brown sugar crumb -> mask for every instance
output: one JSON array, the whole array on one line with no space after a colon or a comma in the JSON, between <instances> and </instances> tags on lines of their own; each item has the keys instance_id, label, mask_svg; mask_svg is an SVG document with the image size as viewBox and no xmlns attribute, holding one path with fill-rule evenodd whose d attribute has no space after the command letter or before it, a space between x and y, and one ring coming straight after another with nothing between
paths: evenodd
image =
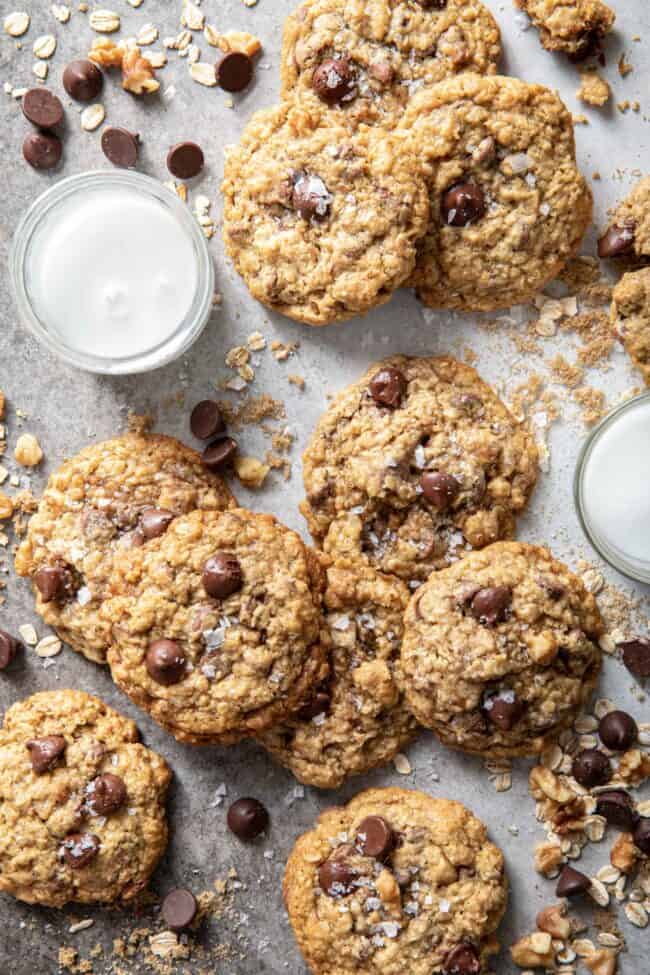
<instances>
[{"instance_id":1,"label":"brown sugar crumb","mask_svg":"<svg viewBox=\"0 0 650 975\"><path fill-rule=\"evenodd\" d=\"M268 450L265 456L265 461L270 469L282 471L283 479L287 482L291 477L291 464L287 459L276 454Z\"/></svg>"},{"instance_id":2,"label":"brown sugar crumb","mask_svg":"<svg viewBox=\"0 0 650 975\"><path fill-rule=\"evenodd\" d=\"M274 449L281 453L286 453L290 450L294 440L294 435L288 428L284 428L282 431L271 431L271 441Z\"/></svg>"},{"instance_id":3,"label":"brown sugar crumb","mask_svg":"<svg viewBox=\"0 0 650 975\"><path fill-rule=\"evenodd\" d=\"M587 117L583 114L578 114L572 113L572 120L574 125L588 125L589 121Z\"/></svg>"},{"instance_id":4,"label":"brown sugar crumb","mask_svg":"<svg viewBox=\"0 0 650 975\"><path fill-rule=\"evenodd\" d=\"M276 340L271 343L271 349L276 360L279 361L285 361L299 349L299 342L292 342L285 344Z\"/></svg>"},{"instance_id":5,"label":"brown sugar crumb","mask_svg":"<svg viewBox=\"0 0 650 975\"><path fill-rule=\"evenodd\" d=\"M605 105L609 100L611 96L611 89L607 81L594 71L583 71L580 76L581 78L581 86L577 93L577 97L582 101L590 105L599 107Z\"/></svg>"},{"instance_id":6,"label":"brown sugar crumb","mask_svg":"<svg viewBox=\"0 0 650 975\"><path fill-rule=\"evenodd\" d=\"M583 421L587 426L591 426L598 422L603 416L606 410L606 405L605 394L601 391L588 386L584 386L577 389L573 392L572 397L577 404L581 407Z\"/></svg>"},{"instance_id":7,"label":"brown sugar crumb","mask_svg":"<svg viewBox=\"0 0 650 975\"><path fill-rule=\"evenodd\" d=\"M296 374L288 374L287 378L289 383L297 387L301 390L304 390L306 385L305 379L301 376Z\"/></svg>"},{"instance_id":8,"label":"brown sugar crumb","mask_svg":"<svg viewBox=\"0 0 650 975\"><path fill-rule=\"evenodd\" d=\"M625 60L625 55L626 54L622 53L619 59L618 64L618 70L621 77L623 78L625 77L634 70L633 65Z\"/></svg>"},{"instance_id":9,"label":"brown sugar crumb","mask_svg":"<svg viewBox=\"0 0 650 975\"><path fill-rule=\"evenodd\" d=\"M550 361L549 366L553 376L556 381L569 388L576 387L582 380L584 372L582 368L578 365L569 363L563 356L558 354Z\"/></svg>"},{"instance_id":10,"label":"brown sugar crumb","mask_svg":"<svg viewBox=\"0 0 650 975\"><path fill-rule=\"evenodd\" d=\"M154 422L154 417L148 414L141 415L129 410L127 417L127 429L129 433L140 435L145 435L153 428Z\"/></svg>"},{"instance_id":11,"label":"brown sugar crumb","mask_svg":"<svg viewBox=\"0 0 650 975\"><path fill-rule=\"evenodd\" d=\"M235 429L248 425L259 424L266 419L286 419L286 410L283 401L273 399L269 394L263 394L258 397L247 397L238 407L227 401L218 401L219 408L227 424Z\"/></svg>"},{"instance_id":12,"label":"brown sugar crumb","mask_svg":"<svg viewBox=\"0 0 650 975\"><path fill-rule=\"evenodd\" d=\"M624 100L624 101L617 103L617 109L623 114L630 110L631 104L629 100Z\"/></svg>"}]
</instances>

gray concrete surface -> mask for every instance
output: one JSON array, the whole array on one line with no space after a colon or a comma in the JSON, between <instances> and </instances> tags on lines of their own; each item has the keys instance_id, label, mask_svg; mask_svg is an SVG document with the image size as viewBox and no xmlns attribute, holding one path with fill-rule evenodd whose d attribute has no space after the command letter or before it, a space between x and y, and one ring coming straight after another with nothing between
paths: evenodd
<instances>
[{"instance_id":1,"label":"gray concrete surface","mask_svg":"<svg viewBox=\"0 0 650 975\"><path fill-rule=\"evenodd\" d=\"M77 108L66 99L65 165L53 175L40 175L23 164L20 148L27 125L15 100L0 91L0 249L3 264L0 282L0 386L8 397L8 440L11 448L21 428L36 433L44 447L45 463L31 476L20 470L21 481L39 492L48 473L67 455L124 427L127 410L153 413L158 429L187 439L187 407L210 393L213 383L228 375L223 354L258 328L271 340L300 340L300 350L290 363L277 364L267 351L259 355L254 393L265 391L287 402L288 424L296 435L291 482L276 479L256 497L236 487L241 502L275 513L291 526L305 531L296 506L301 494L300 452L330 393L357 376L370 361L389 352L461 354L471 347L481 372L507 396L513 385L540 368L540 359L526 362L509 339L477 330L474 317L425 314L407 291L368 318L340 327L311 331L269 314L255 303L224 258L218 233L211 244L224 305L185 360L151 375L115 380L85 375L62 366L34 343L17 321L6 278L6 254L11 233L23 209L44 189L62 176L108 166L99 149L100 131L90 135L80 130ZM229 943L237 950L214 968L224 975L305 972L282 909L280 886L284 861L293 841L326 805L345 800L369 784L397 784L463 800L481 816L506 854L512 887L511 907L502 933L505 945L531 928L536 911L551 901L553 886L533 873L532 849L542 836L527 789L527 763L518 763L511 791L497 796L479 762L445 750L426 734L408 751L414 773L402 778L391 767L350 783L334 795L307 789L304 798L292 801L294 780L251 745L227 749L193 749L176 744L114 689L108 673L65 650L48 668L31 652L0 678L0 708L38 689L73 686L96 693L138 721L146 742L166 755L176 774L169 809L173 833L168 853L154 880L161 893L174 883L204 890L235 865L243 885L235 896L235 918L211 924L202 936L208 943ZM223 146L236 139L251 112L277 98L281 27L293 0L262 0L250 10L239 0L203 0L208 20L221 30L246 29L258 34L265 44L254 87L228 108L223 92L201 88L189 79L187 63L171 52L169 65L159 73L164 86L175 85L174 99L134 100L111 81L103 96L109 123L140 131L143 145L141 169L164 180L166 148L185 137L199 141L207 154L207 171L192 189L209 195L218 218ZM650 9L644 0L620 0L618 33L609 42L606 74L613 84L616 101L640 99L642 112L622 114L613 107L586 111L591 124L576 128L580 160L587 175L599 170L603 180L594 183L597 222L647 164ZM82 955L100 940L109 949L112 938L137 926L132 916L101 910L40 911L0 896L0 973L56 972L58 945L76 944ZM548 543L573 565L581 557L595 558L581 535L572 504L571 476L584 429L570 403L551 437L551 462L521 528L521 537ZM2 0L2 18L12 9L29 9L33 22L20 51L9 37L0 34L0 80L16 87L33 83L31 44L40 33L55 32L59 48L51 61L49 85L62 95L61 73L68 60L85 54L93 36L85 16L76 10L65 27L54 22L48 1ZM535 30L523 30L524 20L509 1L488 0L503 29L506 54L504 71L558 87L570 108L578 112L576 68L541 51ZM266 801L273 819L269 836L261 843L244 849L227 833L224 814L229 800L250 793ZM177 33L181 0L147 0L135 11L123 0L109 0L123 18L122 36L132 34L147 20L159 26L161 37ZM8 553L1 557L7 588L0 624L10 629L31 620L44 635L27 586L14 578ZM608 659L601 691L648 720L648 704L638 700L630 676L614 661ZM588 377L612 401L637 381L620 351L614 354L610 371ZM647 936L620 919L630 949L620 962L623 975L647 973ZM242 436L244 450L257 453L265 445L258 431L249 428ZM70 918L94 917L94 927L76 935L67 934ZM583 861L591 871L607 861L604 844ZM635 71L622 81L615 65L624 50ZM288 385L287 372L301 373L308 383L303 394ZM555 337L544 345L547 355L571 343ZM607 578L631 593L633 586L607 569ZM495 967L503 975L514 971L506 954ZM226 803L213 806L214 793L225 782ZM642 617L647 617L647 590L638 589ZM95 964L96 972L111 972L110 958ZM205 60L215 52L199 39ZM593 233L584 250L593 254Z\"/></svg>"}]
</instances>

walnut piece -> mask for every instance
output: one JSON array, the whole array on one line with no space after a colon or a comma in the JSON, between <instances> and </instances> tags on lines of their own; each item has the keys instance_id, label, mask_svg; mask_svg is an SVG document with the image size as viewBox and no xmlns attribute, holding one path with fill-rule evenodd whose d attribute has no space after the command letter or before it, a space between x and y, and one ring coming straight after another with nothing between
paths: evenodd
<instances>
[{"instance_id":1,"label":"walnut piece","mask_svg":"<svg viewBox=\"0 0 650 975\"><path fill-rule=\"evenodd\" d=\"M12 499L1 491L0 492L0 521L10 518L13 513L14 507Z\"/></svg>"},{"instance_id":2,"label":"walnut piece","mask_svg":"<svg viewBox=\"0 0 650 975\"><path fill-rule=\"evenodd\" d=\"M159 90L160 84L156 79L154 69L149 61L141 55L140 47L134 46L126 49L122 62L122 88L136 95L150 94Z\"/></svg>"},{"instance_id":3,"label":"walnut piece","mask_svg":"<svg viewBox=\"0 0 650 975\"><path fill-rule=\"evenodd\" d=\"M551 935L545 932L535 932L524 937L510 948L512 958L516 965L522 968L552 968L554 964L555 953L552 941Z\"/></svg>"},{"instance_id":4,"label":"walnut piece","mask_svg":"<svg viewBox=\"0 0 650 975\"><path fill-rule=\"evenodd\" d=\"M630 749L621 756L619 764L618 772L621 779L634 787L640 786L650 775L650 755L637 749Z\"/></svg>"},{"instance_id":5,"label":"walnut piece","mask_svg":"<svg viewBox=\"0 0 650 975\"><path fill-rule=\"evenodd\" d=\"M548 877L555 873L564 861L564 856L559 845L554 843L543 843L536 846L534 859L537 872Z\"/></svg>"},{"instance_id":6,"label":"walnut piece","mask_svg":"<svg viewBox=\"0 0 650 975\"><path fill-rule=\"evenodd\" d=\"M533 798L540 800L547 798L561 804L568 803L576 798L576 793L563 783L551 770L541 766L536 766L530 771L529 782L530 791Z\"/></svg>"},{"instance_id":7,"label":"walnut piece","mask_svg":"<svg viewBox=\"0 0 650 975\"><path fill-rule=\"evenodd\" d=\"M17 462L23 466L30 467L38 465L42 459L43 453L39 443L35 436L28 434L23 434L17 440L14 451L14 455Z\"/></svg>"},{"instance_id":8,"label":"walnut piece","mask_svg":"<svg viewBox=\"0 0 650 975\"><path fill-rule=\"evenodd\" d=\"M595 975L614 975L617 969L617 955L615 951L607 948L603 948L582 959L586 967Z\"/></svg>"},{"instance_id":9,"label":"walnut piece","mask_svg":"<svg viewBox=\"0 0 650 975\"><path fill-rule=\"evenodd\" d=\"M634 843L632 834L628 833L621 833L616 840L613 845L610 852L610 861L613 866L625 874L631 873L635 867L639 852Z\"/></svg>"},{"instance_id":10,"label":"walnut piece","mask_svg":"<svg viewBox=\"0 0 650 975\"><path fill-rule=\"evenodd\" d=\"M244 53L251 58L259 53L262 48L261 41L253 35L247 32L232 31L224 34L220 34L217 41L218 47L226 53L233 51Z\"/></svg>"},{"instance_id":11,"label":"walnut piece","mask_svg":"<svg viewBox=\"0 0 650 975\"><path fill-rule=\"evenodd\" d=\"M103 68L121 68L125 50L123 46L108 38L96 38L93 43L91 49L88 54L88 58L93 62Z\"/></svg>"},{"instance_id":12,"label":"walnut piece","mask_svg":"<svg viewBox=\"0 0 650 975\"><path fill-rule=\"evenodd\" d=\"M544 909L537 915L536 922L538 929L543 932L550 934L553 939L564 941L568 939L571 933L571 924L568 918L566 917L567 909L565 904L560 903L548 907Z\"/></svg>"},{"instance_id":13,"label":"walnut piece","mask_svg":"<svg viewBox=\"0 0 650 975\"><path fill-rule=\"evenodd\" d=\"M256 489L261 487L270 470L269 466L263 463L254 457L246 456L236 456L233 462L236 474L239 480L247 487Z\"/></svg>"}]
</instances>

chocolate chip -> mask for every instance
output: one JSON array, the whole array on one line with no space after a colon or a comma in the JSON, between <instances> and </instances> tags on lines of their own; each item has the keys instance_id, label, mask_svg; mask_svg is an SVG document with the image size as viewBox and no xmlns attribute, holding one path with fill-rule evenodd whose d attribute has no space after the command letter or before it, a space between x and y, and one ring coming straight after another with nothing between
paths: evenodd
<instances>
[{"instance_id":1,"label":"chocolate chip","mask_svg":"<svg viewBox=\"0 0 650 975\"><path fill-rule=\"evenodd\" d=\"M420 483L424 497L439 511L447 510L453 503L460 492L461 486L457 479L449 473L436 471L427 471L422 474Z\"/></svg>"},{"instance_id":2,"label":"chocolate chip","mask_svg":"<svg viewBox=\"0 0 650 975\"><path fill-rule=\"evenodd\" d=\"M245 797L237 800L230 806L227 816L227 823L230 830L239 838L246 841L255 839L268 827L269 815L264 805L255 798Z\"/></svg>"},{"instance_id":3,"label":"chocolate chip","mask_svg":"<svg viewBox=\"0 0 650 975\"><path fill-rule=\"evenodd\" d=\"M185 675L185 657L178 643L172 640L163 638L150 643L145 659L145 664L147 671L153 680L164 686L169 686L179 683Z\"/></svg>"},{"instance_id":4,"label":"chocolate chip","mask_svg":"<svg viewBox=\"0 0 650 975\"><path fill-rule=\"evenodd\" d=\"M219 471L226 467L232 460L238 449L236 441L229 437L223 437L213 442L206 447L202 454L202 461L205 467L214 472Z\"/></svg>"},{"instance_id":5,"label":"chocolate chip","mask_svg":"<svg viewBox=\"0 0 650 975\"><path fill-rule=\"evenodd\" d=\"M118 127L108 127L103 131L101 139L101 147L104 154L113 165L122 168L135 168L137 163L139 147L139 136L126 129Z\"/></svg>"},{"instance_id":6,"label":"chocolate chip","mask_svg":"<svg viewBox=\"0 0 650 975\"><path fill-rule=\"evenodd\" d=\"M622 256L630 253L633 249L635 238L636 225L634 221L628 221L622 226L613 224L598 241L598 255L602 258L610 258Z\"/></svg>"},{"instance_id":7,"label":"chocolate chip","mask_svg":"<svg viewBox=\"0 0 650 975\"><path fill-rule=\"evenodd\" d=\"M143 511L140 518L139 527L142 534L146 540L150 540L159 537L164 534L174 518L174 514L167 509L149 508Z\"/></svg>"},{"instance_id":8,"label":"chocolate chip","mask_svg":"<svg viewBox=\"0 0 650 975\"><path fill-rule=\"evenodd\" d=\"M510 588L503 586L481 588L472 599L471 607L472 613L478 621L486 625L493 626L506 619L512 600L512 592Z\"/></svg>"},{"instance_id":9,"label":"chocolate chip","mask_svg":"<svg viewBox=\"0 0 650 975\"><path fill-rule=\"evenodd\" d=\"M606 755L597 749L588 749L581 752L574 757L572 765L572 774L579 784L588 789L604 785L611 779L612 773L611 763Z\"/></svg>"},{"instance_id":10,"label":"chocolate chip","mask_svg":"<svg viewBox=\"0 0 650 975\"><path fill-rule=\"evenodd\" d=\"M66 741L64 737L59 735L50 735L28 741L26 746L30 754L30 759L33 771L39 775L52 770L66 750Z\"/></svg>"},{"instance_id":11,"label":"chocolate chip","mask_svg":"<svg viewBox=\"0 0 650 975\"><path fill-rule=\"evenodd\" d=\"M334 898L346 896L354 889L354 882L357 877L357 872L347 861L344 857L335 854L320 865L318 872L319 886L329 896Z\"/></svg>"},{"instance_id":12,"label":"chocolate chip","mask_svg":"<svg viewBox=\"0 0 650 975\"><path fill-rule=\"evenodd\" d=\"M458 227L464 227L473 223L485 216L486 209L484 193L480 187L474 183L467 182L454 185L444 193L441 206L443 219L447 225Z\"/></svg>"},{"instance_id":13,"label":"chocolate chip","mask_svg":"<svg viewBox=\"0 0 650 975\"><path fill-rule=\"evenodd\" d=\"M393 409L399 407L407 390L407 379L401 371L392 367L387 367L377 372L369 383L369 390L373 399L378 405L388 407Z\"/></svg>"},{"instance_id":14,"label":"chocolate chip","mask_svg":"<svg viewBox=\"0 0 650 975\"><path fill-rule=\"evenodd\" d=\"M23 95L22 102L22 111L26 118L35 125L42 129L50 129L59 125L63 119L63 107L60 99L46 88L32 88Z\"/></svg>"},{"instance_id":15,"label":"chocolate chip","mask_svg":"<svg viewBox=\"0 0 650 975\"><path fill-rule=\"evenodd\" d=\"M89 60L82 59L71 62L64 70L62 79L64 88L68 95L76 101L87 102L92 101L101 92L103 85L103 74L97 66Z\"/></svg>"},{"instance_id":16,"label":"chocolate chip","mask_svg":"<svg viewBox=\"0 0 650 975\"><path fill-rule=\"evenodd\" d=\"M447 0L416 0L420 5L426 9L444 9L447 4Z\"/></svg>"},{"instance_id":17,"label":"chocolate chip","mask_svg":"<svg viewBox=\"0 0 650 975\"><path fill-rule=\"evenodd\" d=\"M368 816L360 823L356 835L356 844L358 848L364 855L382 861L386 859L394 848L396 837L391 827L382 816Z\"/></svg>"},{"instance_id":18,"label":"chocolate chip","mask_svg":"<svg viewBox=\"0 0 650 975\"><path fill-rule=\"evenodd\" d=\"M634 832L633 837L634 842L638 849L645 855L650 857L650 818L645 818L640 820Z\"/></svg>"},{"instance_id":19,"label":"chocolate chip","mask_svg":"<svg viewBox=\"0 0 650 975\"><path fill-rule=\"evenodd\" d=\"M57 166L62 156L62 144L58 136L45 132L32 132L27 134L23 142L23 156L27 163L37 170L48 170Z\"/></svg>"},{"instance_id":20,"label":"chocolate chip","mask_svg":"<svg viewBox=\"0 0 650 975\"><path fill-rule=\"evenodd\" d=\"M16 638L4 630L0 630L0 671L4 670L11 664L15 657L20 645Z\"/></svg>"},{"instance_id":21,"label":"chocolate chip","mask_svg":"<svg viewBox=\"0 0 650 975\"><path fill-rule=\"evenodd\" d=\"M190 416L190 428L193 435L196 439L207 440L225 432L226 426L222 415L217 403L211 400L203 400L194 407Z\"/></svg>"},{"instance_id":22,"label":"chocolate chip","mask_svg":"<svg viewBox=\"0 0 650 975\"><path fill-rule=\"evenodd\" d=\"M319 220L326 218L329 212L332 199L323 180L318 176L302 173L297 175L294 181L291 199L292 207L306 220L314 219Z\"/></svg>"},{"instance_id":23,"label":"chocolate chip","mask_svg":"<svg viewBox=\"0 0 650 975\"><path fill-rule=\"evenodd\" d=\"M503 689L492 692L487 692L483 697L482 709L492 723L502 730L509 731L523 716L525 712L525 703L518 698L513 690Z\"/></svg>"},{"instance_id":24,"label":"chocolate chip","mask_svg":"<svg viewBox=\"0 0 650 975\"><path fill-rule=\"evenodd\" d=\"M198 906L194 896L188 889L178 888L169 892L162 901L161 912L167 927L176 932L180 932L188 928L196 917Z\"/></svg>"},{"instance_id":25,"label":"chocolate chip","mask_svg":"<svg viewBox=\"0 0 650 975\"><path fill-rule=\"evenodd\" d=\"M39 591L42 602L48 603L56 600L60 601L70 594L72 583L70 572L62 565L44 566L33 575L33 581Z\"/></svg>"},{"instance_id":26,"label":"chocolate chip","mask_svg":"<svg viewBox=\"0 0 650 975\"><path fill-rule=\"evenodd\" d=\"M328 104L334 104L349 101L356 95L355 73L350 59L346 57L324 59L315 70L312 77L312 86L317 95Z\"/></svg>"},{"instance_id":27,"label":"chocolate chip","mask_svg":"<svg viewBox=\"0 0 650 975\"><path fill-rule=\"evenodd\" d=\"M179 179L186 180L193 178L201 172L204 166L204 155L199 145L193 142L185 141L172 146L168 152L166 161L167 167L172 174Z\"/></svg>"},{"instance_id":28,"label":"chocolate chip","mask_svg":"<svg viewBox=\"0 0 650 975\"><path fill-rule=\"evenodd\" d=\"M235 556L224 552L218 552L205 562L202 575L202 580L205 591L213 598L224 599L241 589L243 582L243 575L240 563Z\"/></svg>"},{"instance_id":29,"label":"chocolate chip","mask_svg":"<svg viewBox=\"0 0 650 975\"><path fill-rule=\"evenodd\" d=\"M480 975L482 966L479 956L475 947L468 943L461 943L453 948L446 956L443 965L443 970L446 975Z\"/></svg>"},{"instance_id":30,"label":"chocolate chip","mask_svg":"<svg viewBox=\"0 0 650 975\"><path fill-rule=\"evenodd\" d=\"M122 778L111 773L104 773L92 781L87 788L85 805L90 815L105 816L118 810L125 804L127 797L127 792L125 784Z\"/></svg>"},{"instance_id":31,"label":"chocolate chip","mask_svg":"<svg viewBox=\"0 0 650 975\"><path fill-rule=\"evenodd\" d=\"M225 54L216 64L216 76L217 84L223 89L230 92L239 92L246 88L252 79L253 75L253 63L250 57L243 52L232 51Z\"/></svg>"},{"instance_id":32,"label":"chocolate chip","mask_svg":"<svg viewBox=\"0 0 650 975\"><path fill-rule=\"evenodd\" d=\"M327 712L331 703L331 696L326 690L318 690L306 704L301 707L297 714L298 719L305 722L313 720L316 717Z\"/></svg>"},{"instance_id":33,"label":"chocolate chip","mask_svg":"<svg viewBox=\"0 0 650 975\"><path fill-rule=\"evenodd\" d=\"M588 891L591 886L591 881L589 877L582 873L567 865L563 869L559 877L556 889L556 896L570 898L579 895Z\"/></svg>"},{"instance_id":34,"label":"chocolate chip","mask_svg":"<svg viewBox=\"0 0 650 975\"><path fill-rule=\"evenodd\" d=\"M626 751L638 738L638 726L632 717L624 711L616 710L608 713L600 720L598 731L601 740L606 747L613 751Z\"/></svg>"},{"instance_id":35,"label":"chocolate chip","mask_svg":"<svg viewBox=\"0 0 650 975\"><path fill-rule=\"evenodd\" d=\"M92 861L99 851L100 845L100 840L96 835L88 833L74 833L66 837L62 845L64 859L71 867L77 869L85 867Z\"/></svg>"},{"instance_id":36,"label":"chocolate chip","mask_svg":"<svg viewBox=\"0 0 650 975\"><path fill-rule=\"evenodd\" d=\"M627 669L634 675L639 678L644 679L650 677L650 642L646 639L636 639L630 641L624 642L618 645L618 649L621 650L623 662Z\"/></svg>"},{"instance_id":37,"label":"chocolate chip","mask_svg":"<svg viewBox=\"0 0 650 975\"><path fill-rule=\"evenodd\" d=\"M596 813L605 818L610 825L614 825L627 832L634 830L638 818L632 798L624 790L609 790L598 795Z\"/></svg>"}]
</instances>

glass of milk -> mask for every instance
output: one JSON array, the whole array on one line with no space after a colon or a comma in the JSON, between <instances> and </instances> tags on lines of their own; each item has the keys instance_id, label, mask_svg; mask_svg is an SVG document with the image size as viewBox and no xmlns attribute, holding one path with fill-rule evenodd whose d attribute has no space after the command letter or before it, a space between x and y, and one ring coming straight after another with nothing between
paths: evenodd
<instances>
[{"instance_id":1,"label":"glass of milk","mask_svg":"<svg viewBox=\"0 0 650 975\"><path fill-rule=\"evenodd\" d=\"M627 401L616 408L595 428L583 447L576 469L574 491L577 510L586 535L602 557L621 573L638 581L650 583L650 391Z\"/></svg>"},{"instance_id":2,"label":"glass of milk","mask_svg":"<svg viewBox=\"0 0 650 975\"><path fill-rule=\"evenodd\" d=\"M10 267L13 289L22 321L35 336L65 362L91 372L116 375L143 372L162 366L183 354L203 330L212 309L215 270L201 228L187 206L168 188L146 176L131 172L99 172L84 173L61 181L37 198L23 217L11 242Z\"/></svg>"}]
</instances>

